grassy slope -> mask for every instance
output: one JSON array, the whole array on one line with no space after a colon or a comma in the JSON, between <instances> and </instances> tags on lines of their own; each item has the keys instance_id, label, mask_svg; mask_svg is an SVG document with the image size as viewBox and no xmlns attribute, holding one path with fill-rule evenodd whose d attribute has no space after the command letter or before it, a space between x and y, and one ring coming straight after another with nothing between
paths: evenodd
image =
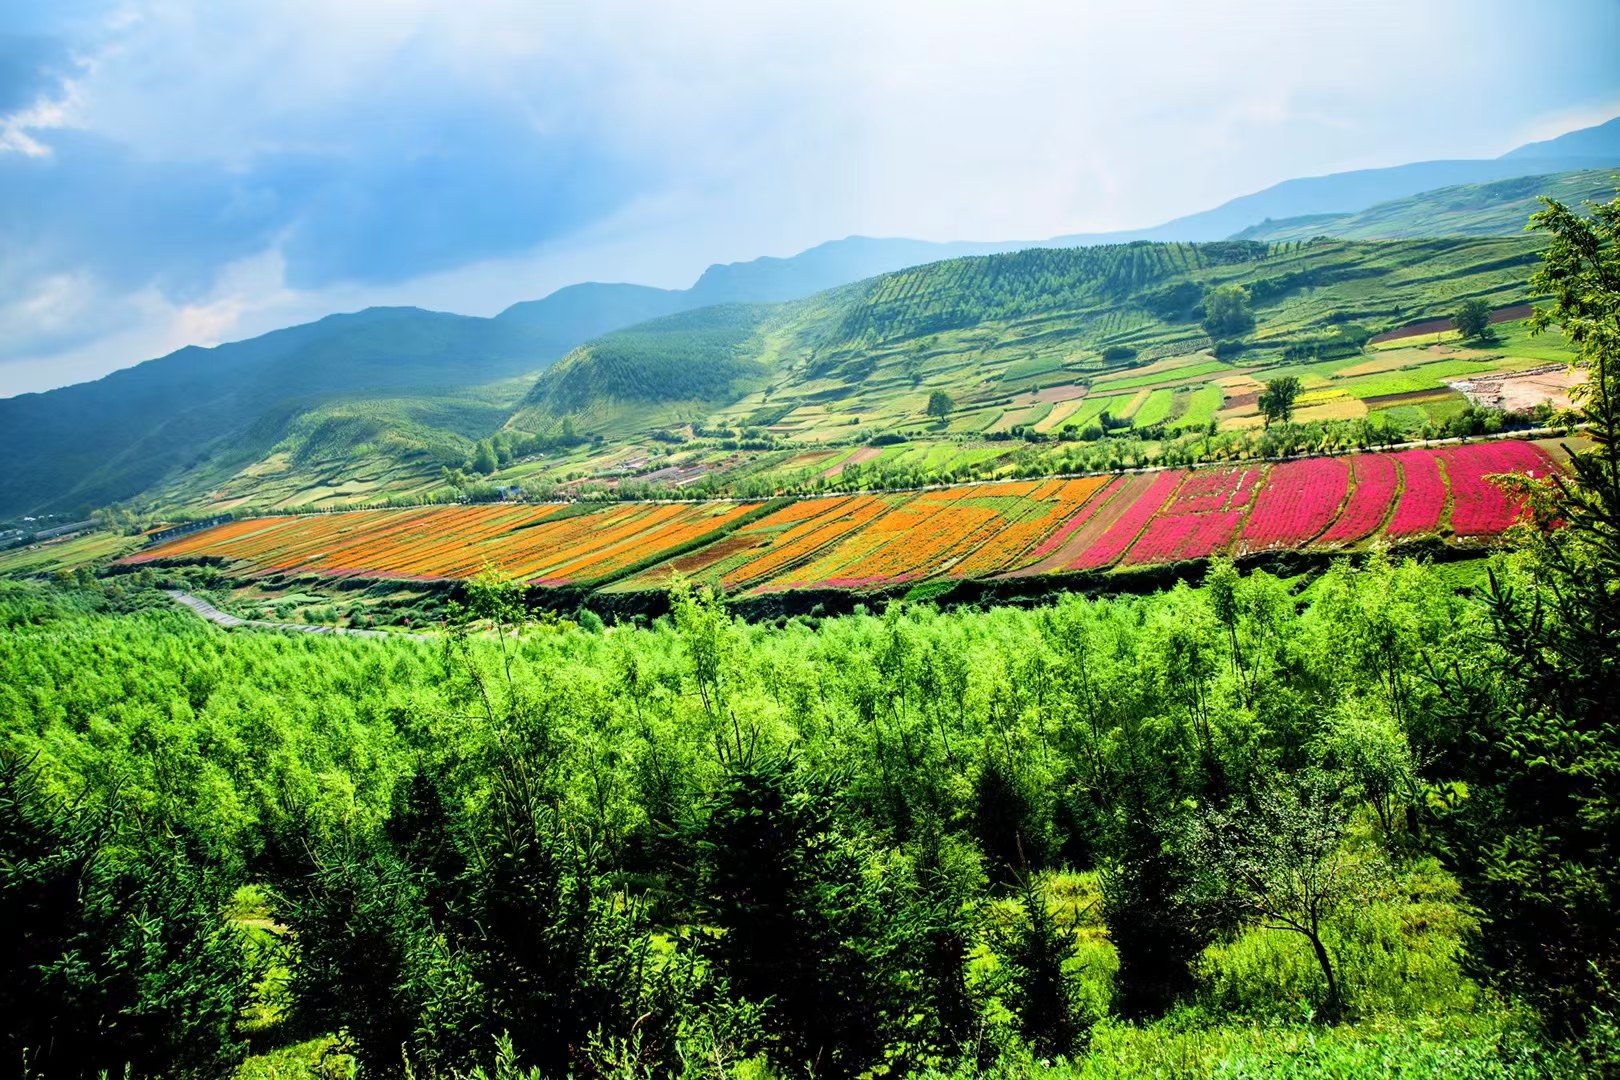
<instances>
[{"instance_id":1,"label":"grassy slope","mask_svg":"<svg viewBox=\"0 0 1620 1080\"><path fill-rule=\"evenodd\" d=\"M437 485L441 467L463 463L472 453L474 442L499 428L531 382L525 377L482 386L441 392L382 397L346 396L325 400L294 416L278 433L280 438L244 463L236 456L205 462L156 488L157 498L179 502L200 496L214 506L230 509L246 507L272 509L299 506L327 506L423 491Z\"/></svg>"},{"instance_id":2,"label":"grassy slope","mask_svg":"<svg viewBox=\"0 0 1620 1080\"><path fill-rule=\"evenodd\" d=\"M465 393L467 389L533 372L555 358L542 329L410 309L374 309L354 315L337 316L213 349L189 348L91 383L0 401L0 458L9 466L0 479L0 514L101 505L162 487L183 498L199 498L221 479L250 466L310 433L322 408L343 400L389 401L402 397L440 399ZM431 410L417 410L417 420L438 427ZM510 407L520 390L493 404ZM497 427L500 418L491 414L485 427Z\"/></svg>"}]
</instances>

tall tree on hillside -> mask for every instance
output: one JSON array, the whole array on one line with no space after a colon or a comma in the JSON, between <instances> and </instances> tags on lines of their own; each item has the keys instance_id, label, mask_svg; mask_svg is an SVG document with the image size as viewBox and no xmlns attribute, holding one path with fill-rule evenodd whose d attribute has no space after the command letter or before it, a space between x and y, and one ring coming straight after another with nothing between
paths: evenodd
<instances>
[{"instance_id":1,"label":"tall tree on hillside","mask_svg":"<svg viewBox=\"0 0 1620 1080\"><path fill-rule=\"evenodd\" d=\"M1328 945L1327 932L1330 921L1351 902L1364 901L1376 861L1358 857L1345 849L1349 817L1332 776L1309 769L1296 777L1279 777L1255 795L1250 805L1207 813L1194 830L1193 844L1201 884L1219 901L1226 900L1262 920L1268 928L1296 933L1306 938L1323 975L1325 987L1324 1009L1331 1017L1343 1007L1342 990Z\"/></svg>"},{"instance_id":2,"label":"tall tree on hillside","mask_svg":"<svg viewBox=\"0 0 1620 1080\"><path fill-rule=\"evenodd\" d=\"M1465 340L1483 337L1489 332L1489 305L1477 298L1464 300L1451 318L1451 322Z\"/></svg>"},{"instance_id":3,"label":"tall tree on hillside","mask_svg":"<svg viewBox=\"0 0 1620 1080\"><path fill-rule=\"evenodd\" d=\"M1291 420L1295 403L1302 388L1300 380L1292 375L1267 381L1266 388L1256 401L1265 419L1265 423L1268 428L1274 420L1286 423Z\"/></svg>"},{"instance_id":4,"label":"tall tree on hillside","mask_svg":"<svg viewBox=\"0 0 1620 1080\"><path fill-rule=\"evenodd\" d=\"M1441 761L1468 783L1469 797L1447 821L1447 850L1484 917L1483 957L1506 986L1537 1002L1559 1027L1578 1032L1596 1016L1620 1009L1620 455L1620 201L1619 197L1585 217L1550 199L1530 222L1552 238L1530 292L1554 297L1529 320L1534 333L1558 325L1589 376L1579 392L1594 446L1571 455L1574 476L1527 482L1535 527L1529 531L1532 573L1512 584L1493 575L1487 596L1499 658L1451 673L1447 698L1468 723L1437 748Z\"/></svg>"},{"instance_id":5,"label":"tall tree on hillside","mask_svg":"<svg viewBox=\"0 0 1620 1080\"><path fill-rule=\"evenodd\" d=\"M925 411L927 415L942 423L947 419L954 408L954 401L946 391L936 389L930 394Z\"/></svg>"}]
</instances>

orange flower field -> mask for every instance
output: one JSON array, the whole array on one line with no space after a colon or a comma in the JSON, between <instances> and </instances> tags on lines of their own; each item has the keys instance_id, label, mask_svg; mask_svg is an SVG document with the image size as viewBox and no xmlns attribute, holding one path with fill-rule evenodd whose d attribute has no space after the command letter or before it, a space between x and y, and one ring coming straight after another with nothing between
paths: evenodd
<instances>
[{"instance_id":1,"label":"orange flower field","mask_svg":"<svg viewBox=\"0 0 1620 1080\"><path fill-rule=\"evenodd\" d=\"M978 483L930 490L746 502L495 505L439 507L243 519L159 543L121 561L129 565L210 559L246 576L275 574L433 581L465 579L490 568L534 585L591 587L623 592L665 588L676 573L745 594L805 589L881 590L921 582L1143 567L1263 548L1339 550L1424 537L1475 543L1498 535L1515 521L1520 506L1489 476L1512 472L1543 478L1558 467L1537 444L1520 441L1499 441L1428 450L1169 471L1133 477L1098 476Z\"/></svg>"}]
</instances>

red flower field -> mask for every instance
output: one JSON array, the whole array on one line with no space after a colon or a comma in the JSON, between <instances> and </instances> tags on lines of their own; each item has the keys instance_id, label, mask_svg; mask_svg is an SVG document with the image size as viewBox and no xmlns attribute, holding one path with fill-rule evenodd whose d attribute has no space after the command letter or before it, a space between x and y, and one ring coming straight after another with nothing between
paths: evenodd
<instances>
[{"instance_id":1,"label":"red flower field","mask_svg":"<svg viewBox=\"0 0 1620 1080\"><path fill-rule=\"evenodd\" d=\"M1428 450L1412 450L1393 455L1400 465L1403 486L1400 499L1386 532L1391 538L1402 538L1435 531L1438 527L1447 495L1445 484L1440 474L1437 456Z\"/></svg>"},{"instance_id":2,"label":"red flower field","mask_svg":"<svg viewBox=\"0 0 1620 1080\"><path fill-rule=\"evenodd\" d=\"M1538 447L1524 442L1503 441L1464 446L1442 452L1453 500L1451 528L1459 538L1501 533L1513 523L1521 508L1520 501L1511 499L1501 486L1486 480L1487 476L1514 473L1544 478L1553 470L1552 463Z\"/></svg>"},{"instance_id":3,"label":"red flower field","mask_svg":"<svg viewBox=\"0 0 1620 1080\"><path fill-rule=\"evenodd\" d=\"M1271 468L1249 515L1240 545L1245 552L1297 547L1315 537L1332 523L1344 500L1348 483L1348 465L1344 458L1309 458L1282 463Z\"/></svg>"},{"instance_id":4,"label":"red flower field","mask_svg":"<svg viewBox=\"0 0 1620 1080\"><path fill-rule=\"evenodd\" d=\"M1382 523L1396 494L1398 477L1396 463L1391 457L1380 454L1357 454L1350 459L1354 486L1347 505L1321 539L1324 544L1343 544L1355 542L1372 534Z\"/></svg>"}]
</instances>

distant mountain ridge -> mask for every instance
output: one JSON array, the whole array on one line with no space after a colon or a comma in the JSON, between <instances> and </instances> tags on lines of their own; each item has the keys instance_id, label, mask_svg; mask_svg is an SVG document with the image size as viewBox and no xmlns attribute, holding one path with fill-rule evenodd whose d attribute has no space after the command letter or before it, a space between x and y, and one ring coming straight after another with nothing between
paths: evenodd
<instances>
[{"instance_id":1,"label":"distant mountain ridge","mask_svg":"<svg viewBox=\"0 0 1620 1080\"><path fill-rule=\"evenodd\" d=\"M643 322L713 305L790 301L890 272L963 256L1147 240L1202 241L1223 239L1265 222L1322 214L1336 219L1437 188L1620 164L1619 119L1483 161L1441 161L1291 180L1202 212L1146 229L1010 242L940 242L852 236L787 257L710 266L688 290L671 290L631 284L582 283L515 305L489 319L403 308L367 309L212 348L189 347L84 384L0 400L0 518L41 510L75 511L136 496L185 471L255 460L278 447L297 457L305 429L319 429L334 454L342 451L337 431L369 448L402 415L422 420L417 436L392 443L391 454L451 455L503 407L521 399L527 388L484 389L521 376L529 381L580 344ZM368 406L322 423L300 423L345 400Z\"/></svg>"},{"instance_id":2,"label":"distant mountain ridge","mask_svg":"<svg viewBox=\"0 0 1620 1080\"><path fill-rule=\"evenodd\" d=\"M1149 228L1097 234L1078 234L1056 238L1052 244L1084 244L1126 242L1133 240L1196 241L1223 239L1266 219L1292 218L1307 215L1357 213L1376 205L1440 188L1528 176L1580 171L1620 165L1620 120L1620 116L1603 124L1565 134L1557 138L1522 146L1494 159L1439 160L1287 180L1250 195L1239 197L1212 209Z\"/></svg>"},{"instance_id":3,"label":"distant mountain ridge","mask_svg":"<svg viewBox=\"0 0 1620 1080\"><path fill-rule=\"evenodd\" d=\"M1508 236L1523 230L1530 214L1542 208L1537 197L1545 194L1577 209L1586 202L1603 202L1613 198L1620 181L1615 169L1597 169L1447 187L1381 203L1355 213L1326 213L1263 221L1234 234L1232 239L1273 241L1304 240L1322 236L1344 239L1407 239L1438 235L1467 236Z\"/></svg>"}]
</instances>

